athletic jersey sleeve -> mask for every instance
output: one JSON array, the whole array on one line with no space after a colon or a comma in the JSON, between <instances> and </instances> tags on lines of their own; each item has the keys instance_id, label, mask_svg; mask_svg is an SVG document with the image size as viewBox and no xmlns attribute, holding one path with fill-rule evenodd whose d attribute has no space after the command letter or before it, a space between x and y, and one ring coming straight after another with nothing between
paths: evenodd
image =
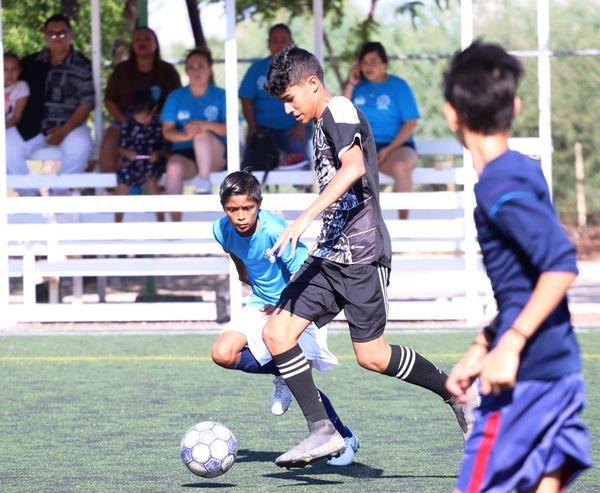
<instances>
[{"instance_id":1,"label":"athletic jersey sleeve","mask_svg":"<svg viewBox=\"0 0 600 493\"><path fill-rule=\"evenodd\" d=\"M324 127L332 140L333 148L337 150L337 156L340 160L343 154L356 142L362 147L363 146L361 130L361 122L356 108L351 101L344 97L333 97L328 104L329 113L324 114Z\"/></svg>"},{"instance_id":2,"label":"athletic jersey sleeve","mask_svg":"<svg viewBox=\"0 0 600 493\"><path fill-rule=\"evenodd\" d=\"M293 254L290 246L287 247L281 257L276 260L283 265L290 275L292 275L297 271L308 256L308 249L304 243L299 241L296 250ZM263 211L262 215L266 220L265 222L267 226L267 234L269 237L269 244L274 245L287 225L287 223L282 218L271 213L264 213Z\"/></svg>"},{"instance_id":3,"label":"athletic jersey sleeve","mask_svg":"<svg viewBox=\"0 0 600 493\"><path fill-rule=\"evenodd\" d=\"M221 246L226 253L229 253L228 249L226 248L223 233L223 219L227 220L227 218L222 218L214 221L212 227L213 231L213 235L215 239Z\"/></svg>"},{"instance_id":4,"label":"athletic jersey sleeve","mask_svg":"<svg viewBox=\"0 0 600 493\"><path fill-rule=\"evenodd\" d=\"M177 88L168 95L162 110L160 118L161 122L177 122L178 92Z\"/></svg>"},{"instance_id":5,"label":"athletic jersey sleeve","mask_svg":"<svg viewBox=\"0 0 600 493\"><path fill-rule=\"evenodd\" d=\"M249 67L244 76L241 83L238 94L240 98L247 99L255 99L258 89L257 84L258 75L257 71L259 67L259 62L255 62L254 64Z\"/></svg>"},{"instance_id":6,"label":"athletic jersey sleeve","mask_svg":"<svg viewBox=\"0 0 600 493\"><path fill-rule=\"evenodd\" d=\"M511 180L494 187L493 193L484 194L478 205L482 207L491 223L499 229L503 235L511 239L516 243L532 264L540 272L577 272L575 249L559 222L554 209L547 199L542 191L537 191L527 182Z\"/></svg>"},{"instance_id":7,"label":"athletic jersey sleeve","mask_svg":"<svg viewBox=\"0 0 600 493\"><path fill-rule=\"evenodd\" d=\"M419 119L420 115L416 99L414 93L408 83L403 79L399 78L397 86L398 95L398 99L401 103L400 108L401 119L405 121L410 120Z\"/></svg>"}]
</instances>

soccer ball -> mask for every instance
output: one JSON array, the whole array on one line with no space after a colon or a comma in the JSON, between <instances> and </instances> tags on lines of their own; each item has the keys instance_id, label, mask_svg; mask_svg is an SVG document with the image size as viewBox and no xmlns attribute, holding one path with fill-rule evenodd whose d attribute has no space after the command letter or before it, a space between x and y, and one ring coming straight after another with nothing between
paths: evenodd
<instances>
[{"instance_id":1,"label":"soccer ball","mask_svg":"<svg viewBox=\"0 0 600 493\"><path fill-rule=\"evenodd\" d=\"M196 475L207 478L217 477L228 471L234 463L237 453L237 442L231 431L223 425L215 421L203 421L193 426L187 430L181 441L180 454L182 460L189 470Z\"/></svg>"}]
</instances>

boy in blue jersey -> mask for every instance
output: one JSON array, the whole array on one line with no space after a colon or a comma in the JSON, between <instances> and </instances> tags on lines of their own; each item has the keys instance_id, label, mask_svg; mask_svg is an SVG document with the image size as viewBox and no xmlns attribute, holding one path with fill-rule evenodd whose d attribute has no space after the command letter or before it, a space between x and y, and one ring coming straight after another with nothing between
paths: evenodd
<instances>
[{"instance_id":1,"label":"boy in blue jersey","mask_svg":"<svg viewBox=\"0 0 600 493\"><path fill-rule=\"evenodd\" d=\"M316 122L313 138L319 196L300 216L283 231L272 249L281 257L291 244L293 252L306 228L322 213L323 224L316 246L298 272L283 291L276 310L272 314L263 332L263 338L279 370L304 413L309 429L309 436L289 451L276 459L276 464L283 467L300 467L342 451L345 444L330 422L313 381L311 369L297 341L312 320L320 327L332 320L343 309L345 313L357 361L364 368L421 386L437 394L452 407L464 434L468 433L471 407L475 404L475 398L463 405L452 400L452 396L445 388L446 375L410 347L387 344L383 335L387 320L387 288L391 264L391 241L380 209L377 153L371 129L363 114L345 97L332 97L324 86L323 69L314 55L292 44L273 58L266 87L269 93L282 99L287 112L303 123Z\"/></svg>"},{"instance_id":2,"label":"boy in blue jersey","mask_svg":"<svg viewBox=\"0 0 600 493\"><path fill-rule=\"evenodd\" d=\"M475 425L468 441L454 492L463 493L515 491L545 493L561 491L580 472L591 465L589 433L580 418L585 398L579 348L570 320L566 292L577 274L575 250L558 221L544 177L538 163L508 148L510 126L521 105L515 91L523 71L521 64L500 46L477 41L452 60L444 77L445 115L449 126L464 146L470 150L479 180L475 187L476 202L475 219L485 266L493 288L498 307L498 316L493 324L477 336L467 353L452 370L446 386L460 401L475 378L480 376L482 401L475 413Z\"/></svg>"},{"instance_id":3,"label":"boy in blue jersey","mask_svg":"<svg viewBox=\"0 0 600 493\"><path fill-rule=\"evenodd\" d=\"M252 288L252 295L239 315L229 322L213 345L212 358L219 366L251 373L271 374L275 376L272 409L273 414L280 415L286 412L291 402L291 394L273 361L262 339L262 330L288 281L306 259L308 249L301 242L294 253L288 248L280 258L271 254L271 249L287 224L283 219L267 211L261 210L262 194L259 182L251 173L239 171L227 175L220 187L220 200L226 215L213 223L213 233L216 240L231 257L237 269L240 279ZM298 342L315 368L324 371L338 365L337 358L328 350L326 330L319 330L312 324ZM329 417L347 445L345 452L329 461L329 465L342 466L350 464L359 445L358 438L342 422L325 394L319 391Z\"/></svg>"}]
</instances>

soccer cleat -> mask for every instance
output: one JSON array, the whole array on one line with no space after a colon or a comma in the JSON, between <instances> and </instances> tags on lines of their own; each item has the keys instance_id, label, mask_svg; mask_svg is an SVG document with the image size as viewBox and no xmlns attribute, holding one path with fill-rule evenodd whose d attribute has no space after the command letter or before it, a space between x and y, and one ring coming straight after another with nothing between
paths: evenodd
<instances>
[{"instance_id":1,"label":"soccer cleat","mask_svg":"<svg viewBox=\"0 0 600 493\"><path fill-rule=\"evenodd\" d=\"M297 445L287 452L276 458L275 462L279 467L294 468L300 468L304 467L310 463L338 456L345 451L346 446L344 438L336 431L331 422L328 419L309 424L309 436L303 440Z\"/></svg>"},{"instance_id":2,"label":"soccer cleat","mask_svg":"<svg viewBox=\"0 0 600 493\"><path fill-rule=\"evenodd\" d=\"M350 465L353 461L354 456L356 452L360 447L360 443L358 437L349 429L351 433L351 437L345 437L344 440L346 447L345 451L337 457L332 458L327 461L327 464L333 466L345 466Z\"/></svg>"},{"instance_id":3,"label":"soccer cleat","mask_svg":"<svg viewBox=\"0 0 600 493\"><path fill-rule=\"evenodd\" d=\"M452 396L447 402L450 406L455 414L460 427L463 434L463 438L466 443L471 433L474 423L474 418L473 411L478 405L478 401L476 395L472 394L467 402L463 404L459 402Z\"/></svg>"},{"instance_id":4,"label":"soccer cleat","mask_svg":"<svg viewBox=\"0 0 600 493\"><path fill-rule=\"evenodd\" d=\"M284 414L289 409L292 399L292 394L283 377L279 376L274 376L273 381L274 385L271 402L271 412L275 415L279 416Z\"/></svg>"}]
</instances>

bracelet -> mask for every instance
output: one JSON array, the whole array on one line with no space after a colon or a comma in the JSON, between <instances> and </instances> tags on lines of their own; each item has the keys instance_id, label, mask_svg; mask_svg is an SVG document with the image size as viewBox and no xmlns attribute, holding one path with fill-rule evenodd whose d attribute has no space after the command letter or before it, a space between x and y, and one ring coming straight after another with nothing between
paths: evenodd
<instances>
[{"instance_id":1,"label":"bracelet","mask_svg":"<svg viewBox=\"0 0 600 493\"><path fill-rule=\"evenodd\" d=\"M518 326L514 324L510 326L509 330L512 330L518 334L522 337L523 337L525 341L528 341L529 337L529 335L522 329Z\"/></svg>"}]
</instances>

